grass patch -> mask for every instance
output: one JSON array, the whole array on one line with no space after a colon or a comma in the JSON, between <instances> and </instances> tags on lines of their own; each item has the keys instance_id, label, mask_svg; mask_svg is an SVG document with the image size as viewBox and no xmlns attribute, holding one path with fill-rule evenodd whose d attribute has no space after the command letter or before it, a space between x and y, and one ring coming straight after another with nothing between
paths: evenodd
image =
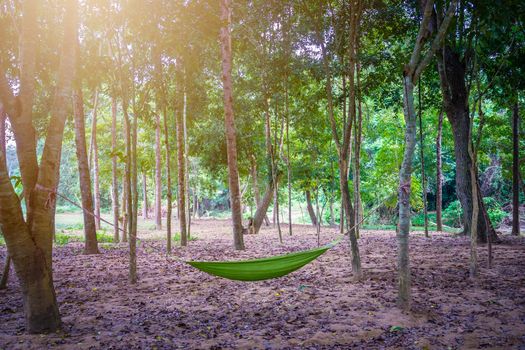
<instances>
[{"instance_id":1,"label":"grass patch","mask_svg":"<svg viewBox=\"0 0 525 350\"><path fill-rule=\"evenodd\" d=\"M177 232L172 235L172 241L175 242L180 242L181 238L181 236L179 232ZM192 234L189 238L189 241L195 241L199 239L193 235Z\"/></svg>"}]
</instances>

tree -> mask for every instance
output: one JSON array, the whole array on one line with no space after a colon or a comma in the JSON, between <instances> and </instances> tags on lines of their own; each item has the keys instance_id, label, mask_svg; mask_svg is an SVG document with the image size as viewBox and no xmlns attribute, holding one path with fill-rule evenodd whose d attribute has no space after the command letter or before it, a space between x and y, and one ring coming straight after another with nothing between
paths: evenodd
<instances>
[{"instance_id":1,"label":"tree","mask_svg":"<svg viewBox=\"0 0 525 350\"><path fill-rule=\"evenodd\" d=\"M512 234L519 236L520 234L519 202L519 133L519 127L520 123L519 112L519 106L517 100L513 107L512 121L513 141L513 155L512 178Z\"/></svg>"},{"instance_id":2,"label":"tree","mask_svg":"<svg viewBox=\"0 0 525 350\"><path fill-rule=\"evenodd\" d=\"M38 33L38 18L39 8L35 2L23 2L23 19L20 34L20 87L18 96L14 95L3 69L0 75L0 97L11 122L16 140L27 210L26 218L24 218L19 199L12 186L7 171L4 152L0 152L0 220L3 232L22 290L27 330L32 333L38 333L57 330L61 322L52 277L52 247L53 217L52 204L55 200L63 132L72 90L72 80L74 76L76 63L77 19L77 1L70 0L65 3L64 29L55 97L51 109L51 117L47 130L44 148L39 166L37 159L35 131L32 125L32 112L35 81L36 47L36 40Z\"/></svg>"},{"instance_id":3,"label":"tree","mask_svg":"<svg viewBox=\"0 0 525 350\"><path fill-rule=\"evenodd\" d=\"M452 1L432 43L425 56L421 57L424 44L428 37L428 26L432 17L433 1L427 0L425 6L418 34L410 59L403 72L403 106L406 126L405 133L405 146L399 178L398 200L399 210L399 230L397 235L398 243L398 271L399 275L398 296L398 306L405 310L410 310L410 284L409 249L408 251L410 224L410 198L412 174L412 164L416 140L416 124L417 120L415 112L413 90L421 74L428 64L437 50L446 32L455 10L458 1Z\"/></svg>"},{"instance_id":4,"label":"tree","mask_svg":"<svg viewBox=\"0 0 525 350\"><path fill-rule=\"evenodd\" d=\"M236 250L243 250L244 248L241 203L239 184L239 178L237 164L237 153L236 136L233 106L233 89L231 76L232 62L231 39L230 31L231 15L231 0L221 0L221 20L223 24L220 31L220 35L222 59L222 74L225 121L228 167L228 171L230 198L232 214L234 246Z\"/></svg>"},{"instance_id":5,"label":"tree","mask_svg":"<svg viewBox=\"0 0 525 350\"><path fill-rule=\"evenodd\" d=\"M441 109L438 118L438 129L436 139L436 226L436 230L440 232L443 230L442 223L442 188L443 184L442 165L442 140L443 118L443 113Z\"/></svg>"},{"instance_id":6,"label":"tree","mask_svg":"<svg viewBox=\"0 0 525 350\"><path fill-rule=\"evenodd\" d=\"M95 214L94 215L89 166L86 147L85 126L83 102L83 97L80 85L79 77L77 75L77 85L74 90L73 97L74 122L75 136L76 152L78 164L81 194L83 214L85 242L84 247L84 254L99 254L96 231Z\"/></svg>"},{"instance_id":7,"label":"tree","mask_svg":"<svg viewBox=\"0 0 525 350\"><path fill-rule=\"evenodd\" d=\"M111 163L112 183L111 187L113 215L114 243L119 242L119 221L120 217L119 212L119 196L118 191L117 158L117 103L116 99L113 95L111 98L111 113L112 117L111 132Z\"/></svg>"},{"instance_id":8,"label":"tree","mask_svg":"<svg viewBox=\"0 0 525 350\"><path fill-rule=\"evenodd\" d=\"M92 151L93 169L93 179L94 201L94 209L96 229L99 230L101 227L101 213L100 209L101 205L100 182L99 180L100 176L99 171L99 159L97 137L97 116L99 99L99 95L98 88L95 88L94 99L92 114L91 141L90 153Z\"/></svg>"}]
</instances>

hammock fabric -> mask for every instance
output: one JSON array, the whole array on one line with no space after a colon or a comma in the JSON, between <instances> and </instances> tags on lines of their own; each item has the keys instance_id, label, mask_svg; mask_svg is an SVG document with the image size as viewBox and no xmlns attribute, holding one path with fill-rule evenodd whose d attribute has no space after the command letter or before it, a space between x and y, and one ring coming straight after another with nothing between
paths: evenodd
<instances>
[{"instance_id":1,"label":"hammock fabric","mask_svg":"<svg viewBox=\"0 0 525 350\"><path fill-rule=\"evenodd\" d=\"M281 277L299 269L319 257L339 242L334 242L319 248L266 258L249 260L235 261L187 261L188 264L206 273L231 280L248 281L257 281L271 279Z\"/></svg>"}]
</instances>

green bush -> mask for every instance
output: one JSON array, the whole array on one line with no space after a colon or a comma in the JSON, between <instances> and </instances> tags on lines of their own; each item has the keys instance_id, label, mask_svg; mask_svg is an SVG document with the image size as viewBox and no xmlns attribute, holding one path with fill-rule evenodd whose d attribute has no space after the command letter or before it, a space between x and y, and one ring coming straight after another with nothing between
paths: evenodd
<instances>
[{"instance_id":1,"label":"green bush","mask_svg":"<svg viewBox=\"0 0 525 350\"><path fill-rule=\"evenodd\" d=\"M495 227L499 226L501 222L501 221L509 214L502 210L501 205L497 200L492 197L485 197L484 199L485 207L486 205L488 215L492 223Z\"/></svg>"},{"instance_id":2,"label":"green bush","mask_svg":"<svg viewBox=\"0 0 525 350\"><path fill-rule=\"evenodd\" d=\"M459 200L455 200L448 205L442 212L442 219L444 224L449 226L456 227L460 227L462 223L462 219L463 211L460 204Z\"/></svg>"},{"instance_id":3,"label":"green bush","mask_svg":"<svg viewBox=\"0 0 525 350\"><path fill-rule=\"evenodd\" d=\"M459 200L456 200L451 203L444 209L443 214L443 220L444 224L455 227L461 227L463 211L460 204ZM488 215L491 221L494 226L498 226L501 222L508 214L502 210L501 205L497 200L492 197L484 197L483 200L487 210Z\"/></svg>"},{"instance_id":4,"label":"green bush","mask_svg":"<svg viewBox=\"0 0 525 350\"><path fill-rule=\"evenodd\" d=\"M98 243L112 243L113 241L113 235L108 233L107 233L105 229L102 229L97 232L97 239Z\"/></svg>"},{"instance_id":5,"label":"green bush","mask_svg":"<svg viewBox=\"0 0 525 350\"><path fill-rule=\"evenodd\" d=\"M421 212L416 215L412 216L411 221L411 222L413 226L417 226L424 227L424 214L425 213ZM428 217L429 225L434 225L431 223L435 223L436 221L436 214L434 213L428 213Z\"/></svg>"}]
</instances>

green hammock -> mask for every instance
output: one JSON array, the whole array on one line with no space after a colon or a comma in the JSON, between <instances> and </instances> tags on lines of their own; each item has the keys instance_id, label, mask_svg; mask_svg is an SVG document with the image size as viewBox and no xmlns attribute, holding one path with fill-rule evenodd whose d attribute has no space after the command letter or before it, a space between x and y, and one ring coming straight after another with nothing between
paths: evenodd
<instances>
[{"instance_id":1,"label":"green hammock","mask_svg":"<svg viewBox=\"0 0 525 350\"><path fill-rule=\"evenodd\" d=\"M319 248L266 258L249 260L235 261L220 261L216 262L210 261L188 261L187 263L196 268L209 274L233 280L248 281L256 281L277 278L288 274L299 269L317 258L323 254L329 249L336 245L340 241L338 240Z\"/></svg>"}]
</instances>

